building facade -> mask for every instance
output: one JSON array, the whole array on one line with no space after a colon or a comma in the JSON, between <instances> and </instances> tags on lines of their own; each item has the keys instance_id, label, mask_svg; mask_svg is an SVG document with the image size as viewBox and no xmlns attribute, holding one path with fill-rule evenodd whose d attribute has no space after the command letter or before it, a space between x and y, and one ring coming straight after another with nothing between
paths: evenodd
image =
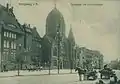
<instances>
[{"instance_id":1,"label":"building facade","mask_svg":"<svg viewBox=\"0 0 120 84\"><path fill-rule=\"evenodd\" d=\"M78 53L77 58L78 62L77 60L77 65L85 69L86 69L90 70L94 68L95 69L99 69L103 68L103 55L98 51L88 49L84 47L80 47L82 48L79 48L78 52L79 50L79 55Z\"/></svg>"},{"instance_id":2,"label":"building facade","mask_svg":"<svg viewBox=\"0 0 120 84\"><path fill-rule=\"evenodd\" d=\"M44 67L46 63L47 64L51 63L51 67L53 68L57 68L58 67L58 63L61 69L64 68L69 68L70 64L69 61L70 63L69 58L69 50L68 45L69 47L68 41L69 41L67 37L65 35L66 31L65 30L65 24L63 16L57 8L55 7L48 15L46 21L46 33L43 38L43 42L42 42L43 47L42 49L44 50L42 51L43 53L42 61Z\"/></svg>"},{"instance_id":3,"label":"building facade","mask_svg":"<svg viewBox=\"0 0 120 84\"><path fill-rule=\"evenodd\" d=\"M41 55L41 39L36 29L37 28L31 28L30 25L21 25L17 20L13 12L13 7L10 7L7 3L7 6L5 7L1 5L0 6L0 71L1 71L5 70L3 69L10 70L16 69L16 64L18 61L19 60L21 64L21 70L24 66L23 67L24 63L26 65L30 64L34 64L35 61L36 63L36 61L40 63ZM34 59L39 59L37 60Z\"/></svg>"},{"instance_id":4,"label":"building facade","mask_svg":"<svg viewBox=\"0 0 120 84\"><path fill-rule=\"evenodd\" d=\"M1 69L2 72L4 67L5 69L7 66L10 70L12 66L13 68L13 64L15 63L16 56L15 58L16 54L17 45L20 43L23 44L22 47L24 44L22 40L23 36L23 34L24 34L20 25L15 17L13 13L13 7L10 8L8 4L7 3L7 7L5 7L1 5L0 6L0 33L1 31L0 35L1 33L0 37L1 35L0 40L1 45L0 47L1 53L0 51L1 57L0 56L1 60L0 61L1 65L0 63Z\"/></svg>"}]
</instances>

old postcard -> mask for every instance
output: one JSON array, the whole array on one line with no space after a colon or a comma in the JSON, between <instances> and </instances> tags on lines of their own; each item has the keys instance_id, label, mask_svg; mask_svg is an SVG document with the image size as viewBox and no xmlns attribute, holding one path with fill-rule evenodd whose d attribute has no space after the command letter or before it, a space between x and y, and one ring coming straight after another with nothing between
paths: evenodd
<instances>
[{"instance_id":1,"label":"old postcard","mask_svg":"<svg viewBox=\"0 0 120 84\"><path fill-rule=\"evenodd\" d=\"M0 0L0 84L120 84L120 42L119 44L120 38L120 0Z\"/></svg>"}]
</instances>

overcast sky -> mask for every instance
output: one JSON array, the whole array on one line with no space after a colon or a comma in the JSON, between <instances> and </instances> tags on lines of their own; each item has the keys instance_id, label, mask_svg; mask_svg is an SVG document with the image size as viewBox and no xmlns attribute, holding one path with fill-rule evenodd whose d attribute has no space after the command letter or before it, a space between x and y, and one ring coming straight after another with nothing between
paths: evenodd
<instances>
[{"instance_id":1,"label":"overcast sky","mask_svg":"<svg viewBox=\"0 0 120 84\"><path fill-rule=\"evenodd\" d=\"M97 50L99 50L105 57L105 61L107 61L115 59L119 57L120 53L120 47L119 43L120 33L120 1L118 0L93 0L95 1L91 0L58 0L56 4L56 6L58 9L63 15L65 20L66 28L66 35L67 37L70 28L70 24L72 24L73 31L77 45L84 46L90 49ZM11 0L11 3L10 0L9 1L9 4L10 2L13 7L14 5L14 12L17 18L21 24L26 23L28 23L37 27L37 31L38 30L41 37L44 36L45 32L45 30L46 18L48 14L54 7L54 0ZM28 6L19 5L19 3L30 3L34 4L33 6L27 5ZM0 0L0 3L4 5L8 0ZM80 4L78 5L72 5L69 3L76 4ZM35 3L38 3L38 5L35 5ZM87 4L87 6L86 6L82 4Z\"/></svg>"}]
</instances>

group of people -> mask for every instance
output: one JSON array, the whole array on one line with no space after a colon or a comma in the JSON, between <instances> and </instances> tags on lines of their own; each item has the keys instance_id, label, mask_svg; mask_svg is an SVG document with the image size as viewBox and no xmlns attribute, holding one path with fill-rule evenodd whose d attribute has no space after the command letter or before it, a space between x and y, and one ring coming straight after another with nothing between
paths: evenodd
<instances>
[{"instance_id":1,"label":"group of people","mask_svg":"<svg viewBox=\"0 0 120 84\"><path fill-rule=\"evenodd\" d=\"M34 70L38 71L39 69L39 71L43 70L43 67L41 66L33 66L31 63L29 66L25 65L26 70L31 71L36 71Z\"/></svg>"},{"instance_id":2,"label":"group of people","mask_svg":"<svg viewBox=\"0 0 120 84\"><path fill-rule=\"evenodd\" d=\"M117 84L119 82L119 84L120 84L120 81L118 81L118 79L116 75L117 74L112 74L114 75L110 77L110 84Z\"/></svg>"},{"instance_id":3,"label":"group of people","mask_svg":"<svg viewBox=\"0 0 120 84\"><path fill-rule=\"evenodd\" d=\"M79 79L80 81L85 80L86 80L87 76L86 78L86 75L88 71L79 67L77 67L76 66L75 71L78 71ZM119 81L115 73L114 74L110 76L110 79L109 84L120 84L120 79ZM95 83L97 84L105 84L103 80L101 79L97 82Z\"/></svg>"}]
</instances>

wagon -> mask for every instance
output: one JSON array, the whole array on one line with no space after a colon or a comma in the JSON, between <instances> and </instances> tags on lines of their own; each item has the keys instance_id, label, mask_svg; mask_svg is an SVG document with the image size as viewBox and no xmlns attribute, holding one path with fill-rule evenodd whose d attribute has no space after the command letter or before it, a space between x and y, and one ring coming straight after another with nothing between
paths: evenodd
<instances>
[{"instance_id":1,"label":"wagon","mask_svg":"<svg viewBox=\"0 0 120 84\"><path fill-rule=\"evenodd\" d=\"M111 75L112 77L115 72L113 71L111 70L113 69L107 68L109 69L104 69L100 71L99 71L101 75L100 74L102 80L103 79L103 75L105 79L110 79Z\"/></svg>"},{"instance_id":2,"label":"wagon","mask_svg":"<svg viewBox=\"0 0 120 84\"><path fill-rule=\"evenodd\" d=\"M91 71L87 73L87 78L89 81L90 77L94 80L98 79L97 78L97 72L95 71Z\"/></svg>"}]
</instances>

